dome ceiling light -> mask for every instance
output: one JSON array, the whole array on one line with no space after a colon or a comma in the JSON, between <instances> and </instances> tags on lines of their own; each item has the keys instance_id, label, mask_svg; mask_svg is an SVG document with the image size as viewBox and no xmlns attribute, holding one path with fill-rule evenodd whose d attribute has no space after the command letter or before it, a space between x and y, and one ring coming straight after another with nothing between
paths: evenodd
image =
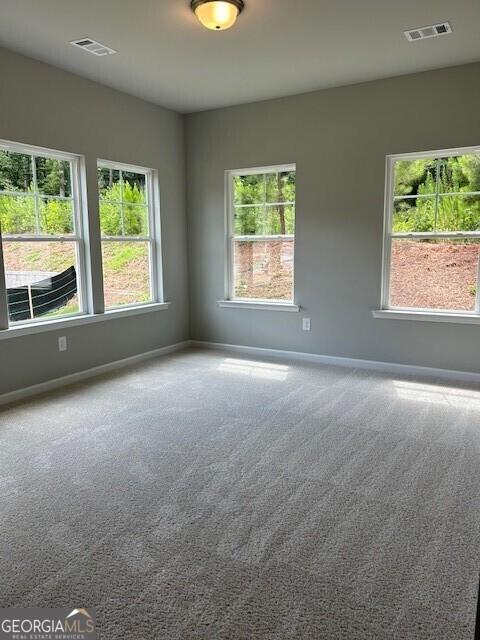
<instances>
[{"instance_id":1,"label":"dome ceiling light","mask_svg":"<svg viewBox=\"0 0 480 640\"><path fill-rule=\"evenodd\" d=\"M191 0L191 7L201 24L207 28L213 30L226 30L233 26L237 18L244 8L244 0Z\"/></svg>"}]
</instances>

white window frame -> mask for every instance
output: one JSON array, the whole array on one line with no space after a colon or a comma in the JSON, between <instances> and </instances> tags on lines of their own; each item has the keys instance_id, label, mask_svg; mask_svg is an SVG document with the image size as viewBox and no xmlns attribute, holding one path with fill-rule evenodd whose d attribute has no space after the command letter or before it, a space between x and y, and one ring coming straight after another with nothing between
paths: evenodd
<instances>
[{"instance_id":1,"label":"white window frame","mask_svg":"<svg viewBox=\"0 0 480 640\"><path fill-rule=\"evenodd\" d=\"M131 172L144 175L145 179L147 210L149 229L149 236L105 236L100 232L101 243L108 242L120 243L125 242L147 242L149 246L150 288L150 300L143 303L134 303L126 305L120 305L113 307L106 307L106 313L128 310L140 309L154 305L164 305L164 299L161 230L160 205L160 196L157 170L149 168L106 160L97 159L97 169L107 169L118 170L121 176L121 172ZM123 207L124 203L107 200L108 204L116 204ZM99 206L103 200L99 193Z\"/></svg>"},{"instance_id":2,"label":"white window frame","mask_svg":"<svg viewBox=\"0 0 480 640\"><path fill-rule=\"evenodd\" d=\"M480 231L472 232L417 232L395 233L392 230L394 206L395 199L405 198L405 196L394 196L394 168L396 161L451 157L463 155L480 155L480 146L475 146L401 154L386 155L385 207L384 220L383 243L381 299L381 308L372 312L373 316L379 318L388 318L404 320L413 320L480 324L480 259L477 277L477 286L475 311L431 309L408 307L396 307L390 306L390 291L391 253L393 238L433 239L438 238L456 239L467 238L480 239ZM463 195L480 195L480 192L464 193L458 194L452 193L448 196ZM438 202L440 195L437 190L435 196Z\"/></svg>"},{"instance_id":3,"label":"white window frame","mask_svg":"<svg viewBox=\"0 0 480 640\"><path fill-rule=\"evenodd\" d=\"M296 164L284 164L232 170L225 171L225 226L226 234L225 257L225 298L217 302L220 307L232 307L248 309L290 311L299 311L300 307L295 302L295 272L296 234L280 235L257 235L239 236L234 234L235 207L234 202L234 178L240 176L267 174L286 172L296 172ZM270 240L284 240L292 239L294 246L294 260L292 278L292 300L278 300L254 298L235 297L234 262L234 242L240 240L264 242ZM282 204L294 207L295 215L295 231L296 229L296 193L295 202L273 203L267 203L267 207ZM240 207L265 206L261 205L240 205Z\"/></svg>"},{"instance_id":4,"label":"white window frame","mask_svg":"<svg viewBox=\"0 0 480 640\"><path fill-rule=\"evenodd\" d=\"M92 304L91 285L86 275L86 265L88 245L85 239L88 238L88 219L82 200L81 175L82 157L78 155L16 142L0 140L0 150L32 156L32 173L34 189L32 196L22 196L34 198L37 209L39 200L42 196L37 189L36 168L33 158L38 157L47 158L71 163L71 183L72 193L71 197L51 196L55 199L64 199L72 202L73 209L74 233L70 235L28 234L3 234L0 228L0 247L2 247L2 256L0 272L0 289L7 292L5 272L3 262L3 242L75 242L77 287L79 306L79 312L67 314L58 318L41 320L37 318L10 323L8 315L8 308L5 302L4 318L0 318L0 330L16 331L34 325L39 326L55 322L81 318L91 313ZM19 192L9 192L0 190L0 193L10 195L23 195Z\"/></svg>"}]
</instances>

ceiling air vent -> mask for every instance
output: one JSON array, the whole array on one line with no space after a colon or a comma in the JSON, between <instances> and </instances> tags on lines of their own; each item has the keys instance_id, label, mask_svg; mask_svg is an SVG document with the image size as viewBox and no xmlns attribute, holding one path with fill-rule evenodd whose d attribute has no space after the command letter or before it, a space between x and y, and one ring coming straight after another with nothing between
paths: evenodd
<instances>
[{"instance_id":1,"label":"ceiling air vent","mask_svg":"<svg viewBox=\"0 0 480 640\"><path fill-rule=\"evenodd\" d=\"M445 35L452 33L452 29L450 24L447 22L434 25L427 26L410 30L404 32L406 38L411 42L440 36Z\"/></svg>"},{"instance_id":2,"label":"ceiling air vent","mask_svg":"<svg viewBox=\"0 0 480 640\"><path fill-rule=\"evenodd\" d=\"M82 39L71 41L70 44L74 46L78 47L94 55L99 56L104 56L117 53L116 51L92 39L88 38L82 38Z\"/></svg>"}]
</instances>

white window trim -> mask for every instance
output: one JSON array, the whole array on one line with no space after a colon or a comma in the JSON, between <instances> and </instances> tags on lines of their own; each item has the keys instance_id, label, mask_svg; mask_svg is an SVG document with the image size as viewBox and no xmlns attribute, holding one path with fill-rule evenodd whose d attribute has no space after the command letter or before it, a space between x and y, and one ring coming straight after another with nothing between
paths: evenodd
<instances>
[{"instance_id":1,"label":"white window trim","mask_svg":"<svg viewBox=\"0 0 480 640\"><path fill-rule=\"evenodd\" d=\"M453 238L480 238L480 232L451 232L429 233L404 233L392 234L393 209L394 197L394 163L400 160L406 160L423 159L473 154L480 154L480 146L471 146L439 150L387 155L385 167L385 192L383 238L382 272L381 285L381 309L371 311L374 318L402 320L409 320L456 323L461 324L480 324L480 259L477 283L477 290L475 312L410 308L391 307L389 303L390 293L391 246L393 237L418 238L436 238L440 237Z\"/></svg>"},{"instance_id":2,"label":"white window trim","mask_svg":"<svg viewBox=\"0 0 480 640\"><path fill-rule=\"evenodd\" d=\"M232 300L221 300L217 302L218 306L222 308L252 309L257 310L276 311L299 312L301 307L293 303L270 301L265 301L253 299L236 299Z\"/></svg>"},{"instance_id":3,"label":"white window trim","mask_svg":"<svg viewBox=\"0 0 480 640\"><path fill-rule=\"evenodd\" d=\"M150 234L146 237L136 236L108 237L101 235L100 242L149 242L150 282L151 300L147 302L106 308L105 313L122 310L128 308L143 308L164 303L163 269L161 227L160 196L158 174L156 170L150 168L116 162L108 160L97 159L97 167L141 174L145 175L147 196L147 209ZM101 199L99 195L99 204Z\"/></svg>"},{"instance_id":4,"label":"white window trim","mask_svg":"<svg viewBox=\"0 0 480 640\"><path fill-rule=\"evenodd\" d=\"M85 315L74 314L57 319L47 321L25 324L8 328L0 331L0 340L47 332L70 329L74 327L92 324L108 320L127 317L160 311L168 309L172 303L165 302L163 303L153 303L126 307L122 307L97 314Z\"/></svg>"},{"instance_id":5,"label":"white window trim","mask_svg":"<svg viewBox=\"0 0 480 640\"><path fill-rule=\"evenodd\" d=\"M87 262L90 258L88 239L88 215L83 197L82 182L82 170L84 166L84 157L80 155L12 141L0 140L0 150L34 156L44 157L71 163L71 183L72 193L71 197L59 198L71 201L73 205L74 227L74 234L65 236L58 235L54 236L39 234L24 235L18 234L11 234L3 236L0 228L0 247L2 247L0 265L0 286L5 289L2 295L6 298L0 308L0 333L29 326L37 326L52 322L47 320L25 320L11 325L9 318L8 307L6 297L7 292L3 254L3 241L8 242L59 242L63 240L75 243L77 282L77 289L80 313L71 315L83 316L92 312L92 295L91 282L87 275ZM38 202L38 193L32 195ZM33 163L33 173L35 177L35 163ZM61 320L70 318L66 314ZM12 192L13 195L23 195L20 193Z\"/></svg>"},{"instance_id":6,"label":"white window trim","mask_svg":"<svg viewBox=\"0 0 480 640\"><path fill-rule=\"evenodd\" d=\"M47 320L30 320L9 324L1 231L0 235L0 340L47 332L57 331L114 319L122 318L165 310L169 308L172 303L164 301L160 209L160 199L157 170L103 160L97 160L104 166L148 174L151 184L149 185L152 202L149 213L153 218L150 222L152 250L155 257L155 265L151 280L155 285L155 300L146 303L127 305L107 309L95 315L93 310L92 276L88 270L91 263L89 240L89 223L87 207L86 176L86 165L85 156L12 141L0 140L0 149L72 162L72 198L66 198L74 200L75 226L75 235L65 236L65 240L76 242L78 257L77 261L79 286L79 296L81 312ZM15 236L13 238L32 242L45 241L60 241L62 236Z\"/></svg>"},{"instance_id":7,"label":"white window trim","mask_svg":"<svg viewBox=\"0 0 480 640\"><path fill-rule=\"evenodd\" d=\"M480 315L476 314L461 313L454 313L447 311L442 312L428 311L424 311L392 309L387 309L383 310L373 310L372 314L374 318L396 320L415 320L413 321L464 324L480 324Z\"/></svg>"},{"instance_id":8,"label":"white window trim","mask_svg":"<svg viewBox=\"0 0 480 640\"><path fill-rule=\"evenodd\" d=\"M226 235L224 262L225 271L224 278L225 285L224 294L224 299L217 302L218 306L222 308L229 308L297 312L301 309L295 302L295 264L293 270L292 287L293 297L291 301L285 300L236 298L234 294L234 242L244 236L235 236L233 230L234 216L233 189L233 179L237 176L241 176L296 171L296 163L267 166L229 170L225 171L225 237ZM294 261L296 245L295 235L279 235L249 236L244 238L250 241L263 241L271 239L294 239ZM295 209L295 225L296 223L296 207ZM281 203L288 205L293 203Z\"/></svg>"}]
</instances>

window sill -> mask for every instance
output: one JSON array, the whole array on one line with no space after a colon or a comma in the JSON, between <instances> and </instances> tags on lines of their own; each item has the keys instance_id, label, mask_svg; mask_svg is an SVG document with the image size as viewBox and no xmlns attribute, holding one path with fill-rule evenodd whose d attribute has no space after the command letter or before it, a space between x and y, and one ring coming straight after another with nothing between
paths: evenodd
<instances>
[{"instance_id":1,"label":"window sill","mask_svg":"<svg viewBox=\"0 0 480 640\"><path fill-rule=\"evenodd\" d=\"M300 312L300 306L292 303L283 302L265 301L241 300L221 300L217 303L219 307L226 308L249 309L258 310L273 311Z\"/></svg>"},{"instance_id":2,"label":"window sill","mask_svg":"<svg viewBox=\"0 0 480 640\"><path fill-rule=\"evenodd\" d=\"M480 324L480 315L474 314L466 314L442 312L414 311L405 311L389 309L383 310L373 310L372 314L374 318L397 320L412 320L426 322L455 323L458 324Z\"/></svg>"},{"instance_id":3,"label":"window sill","mask_svg":"<svg viewBox=\"0 0 480 640\"><path fill-rule=\"evenodd\" d=\"M170 302L163 303L155 303L139 306L115 309L107 311L101 314L87 315L77 315L67 318L63 318L41 322L20 325L3 330L0 330L0 340L10 338L18 337L51 331L67 329L73 327L91 324L112 319L126 317L168 309Z\"/></svg>"},{"instance_id":4,"label":"window sill","mask_svg":"<svg viewBox=\"0 0 480 640\"><path fill-rule=\"evenodd\" d=\"M162 310L166 309L170 306L171 302L165 302L161 303L150 303L142 305L121 307L107 310L100 316L105 316L105 319L120 317L124 317Z\"/></svg>"}]
</instances>

